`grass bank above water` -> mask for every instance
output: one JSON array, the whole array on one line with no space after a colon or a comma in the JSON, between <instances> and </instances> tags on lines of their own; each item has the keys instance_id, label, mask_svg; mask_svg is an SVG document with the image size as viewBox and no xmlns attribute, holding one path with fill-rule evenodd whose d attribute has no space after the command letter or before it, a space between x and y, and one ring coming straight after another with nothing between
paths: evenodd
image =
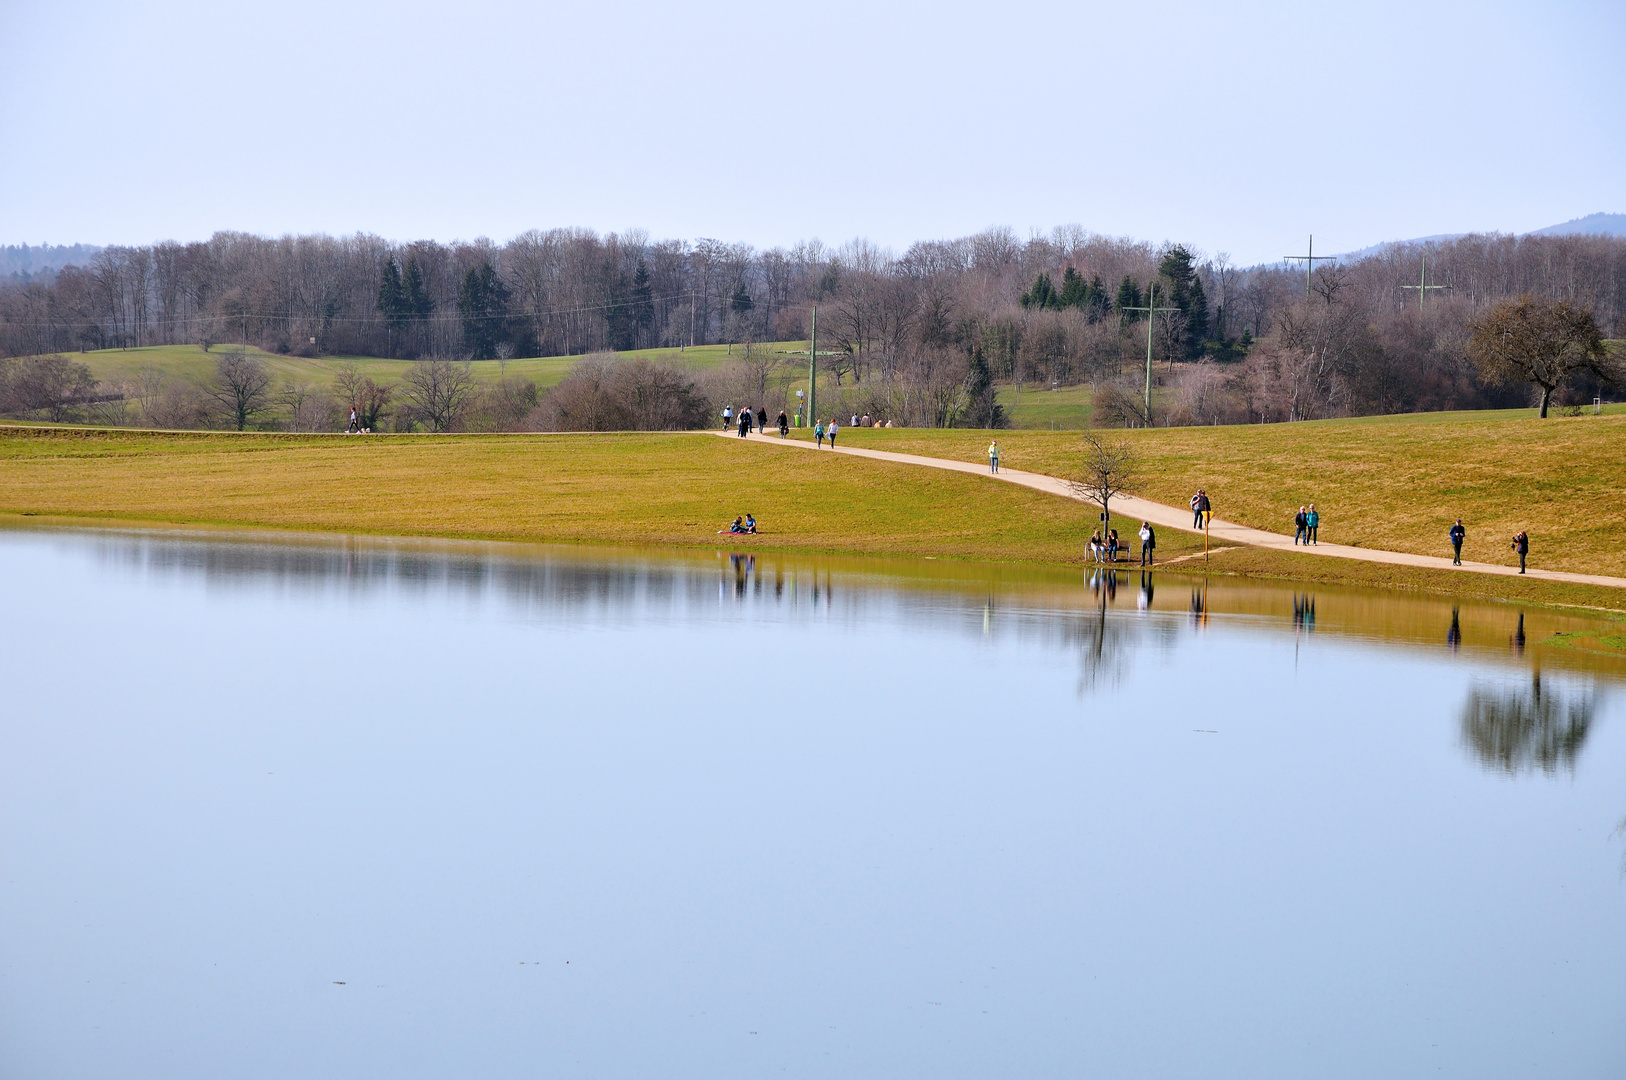
<instances>
[{"instance_id":1,"label":"grass bank above water","mask_svg":"<svg viewBox=\"0 0 1626 1080\"><path fill-rule=\"evenodd\" d=\"M983 477L689 434L652 434L362 437L0 427L0 513L123 522L187 523L325 532L569 543L725 547L1058 565L1079 565L1094 513L1083 505ZM1458 417L1127 433L1143 451L1145 495L1178 505L1199 482L1215 495L1221 515L1280 530L1278 508L1313 499L1324 509L1323 538L1347 542L1353 512L1366 545L1439 554L1447 522L1458 512L1470 521L1470 555L1495 562L1501 537L1522 524L1535 536L1538 566L1626 575L1618 533L1626 504L1626 417L1535 420ZM1457 595L1626 610L1626 590L1367 564L1242 548L1216 554L1209 567L1215 573L1432 591ZM987 447L988 432L893 430L844 431L844 443L978 460ZM1000 432L1006 465L1061 475L1076 471L1077 433ZM1200 552L1200 537L1163 529L1160 562ZM718 536L728 520L749 510L763 523L763 535L747 539ZM1561 556L1543 542L1571 520L1580 521ZM1529 451L1504 464L1500 448L1511 438Z\"/></svg>"},{"instance_id":2,"label":"grass bank above water","mask_svg":"<svg viewBox=\"0 0 1626 1080\"><path fill-rule=\"evenodd\" d=\"M0 513L107 520L255 526L294 530L546 542L706 547L747 545L782 550L1056 564L1081 563L1091 510L1079 504L976 476L738 443L699 433L481 436L326 436L24 428L0 428ZM734 516L748 512L757 516L764 532L749 539L716 535ZM1171 533L1159 553L1171 558L1201 548L1198 539Z\"/></svg>"}]
</instances>

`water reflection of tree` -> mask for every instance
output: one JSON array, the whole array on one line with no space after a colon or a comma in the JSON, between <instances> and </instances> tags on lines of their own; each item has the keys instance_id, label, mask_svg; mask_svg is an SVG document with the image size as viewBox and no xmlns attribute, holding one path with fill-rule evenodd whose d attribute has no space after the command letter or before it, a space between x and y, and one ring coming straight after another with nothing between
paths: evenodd
<instances>
[{"instance_id":1,"label":"water reflection of tree","mask_svg":"<svg viewBox=\"0 0 1626 1080\"><path fill-rule=\"evenodd\" d=\"M1068 635L1080 656L1079 693L1083 694L1100 687L1113 687L1124 677L1148 630L1154 638L1166 638L1174 629L1172 625L1159 622L1149 626L1120 613L1109 614L1109 605L1116 601L1119 571L1108 569L1087 574L1087 583L1094 595L1096 609L1081 616L1070 625ZM1136 604L1143 610L1149 605L1152 592L1151 574L1142 573Z\"/></svg>"},{"instance_id":2,"label":"water reflection of tree","mask_svg":"<svg viewBox=\"0 0 1626 1080\"><path fill-rule=\"evenodd\" d=\"M1572 771L1595 718L1597 696L1590 690L1578 693L1543 684L1540 671L1535 672L1528 688L1482 683L1472 686L1461 712L1462 739L1483 765L1516 775L1537 768L1551 775L1561 768Z\"/></svg>"}]
</instances>

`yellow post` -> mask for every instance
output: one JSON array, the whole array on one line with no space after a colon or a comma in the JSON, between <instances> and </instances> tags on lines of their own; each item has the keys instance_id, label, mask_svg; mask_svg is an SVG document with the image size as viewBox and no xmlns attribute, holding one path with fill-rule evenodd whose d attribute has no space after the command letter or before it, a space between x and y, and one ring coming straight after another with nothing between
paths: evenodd
<instances>
[{"instance_id":1,"label":"yellow post","mask_svg":"<svg viewBox=\"0 0 1626 1080\"><path fill-rule=\"evenodd\" d=\"M1209 559L1209 523L1211 520L1212 510L1204 511L1204 522L1205 548L1204 553L1206 563Z\"/></svg>"}]
</instances>

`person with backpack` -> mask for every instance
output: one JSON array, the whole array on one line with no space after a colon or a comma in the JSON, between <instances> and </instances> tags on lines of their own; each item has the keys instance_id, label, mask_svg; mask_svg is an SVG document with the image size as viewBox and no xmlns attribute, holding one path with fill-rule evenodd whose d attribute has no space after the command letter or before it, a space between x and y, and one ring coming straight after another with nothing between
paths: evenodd
<instances>
[{"instance_id":1,"label":"person with backpack","mask_svg":"<svg viewBox=\"0 0 1626 1080\"><path fill-rule=\"evenodd\" d=\"M1302 542L1307 542L1307 518L1306 507L1301 505L1294 519L1295 528L1294 543L1296 547Z\"/></svg>"},{"instance_id":2,"label":"person with backpack","mask_svg":"<svg viewBox=\"0 0 1626 1080\"><path fill-rule=\"evenodd\" d=\"M1310 504L1306 516L1306 544L1318 544L1319 514L1314 504Z\"/></svg>"},{"instance_id":3,"label":"person with backpack","mask_svg":"<svg viewBox=\"0 0 1626 1080\"><path fill-rule=\"evenodd\" d=\"M1521 529L1512 539L1511 547L1519 556L1519 573L1523 575L1526 571L1526 562L1529 549L1529 539L1527 533Z\"/></svg>"},{"instance_id":4,"label":"person with backpack","mask_svg":"<svg viewBox=\"0 0 1626 1080\"><path fill-rule=\"evenodd\" d=\"M1141 566L1153 565L1156 543L1155 532L1148 521L1144 521L1139 532L1139 537L1141 541Z\"/></svg>"},{"instance_id":5,"label":"person with backpack","mask_svg":"<svg viewBox=\"0 0 1626 1080\"><path fill-rule=\"evenodd\" d=\"M1461 565L1461 553L1466 533L1462 520L1458 518L1447 534L1453 547L1453 565Z\"/></svg>"}]
</instances>

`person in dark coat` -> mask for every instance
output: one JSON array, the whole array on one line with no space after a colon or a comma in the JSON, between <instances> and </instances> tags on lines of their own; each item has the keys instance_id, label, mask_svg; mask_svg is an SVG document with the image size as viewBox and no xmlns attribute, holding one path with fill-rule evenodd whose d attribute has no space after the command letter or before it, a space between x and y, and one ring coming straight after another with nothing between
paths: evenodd
<instances>
[{"instance_id":1,"label":"person in dark coat","mask_svg":"<svg viewBox=\"0 0 1626 1080\"><path fill-rule=\"evenodd\" d=\"M1513 537L1511 545L1512 549L1518 554L1520 567L1519 573L1523 575L1526 571L1526 562L1529 549L1529 541L1527 533L1522 530Z\"/></svg>"},{"instance_id":2,"label":"person in dark coat","mask_svg":"<svg viewBox=\"0 0 1626 1080\"><path fill-rule=\"evenodd\" d=\"M1301 505L1294 519L1295 528L1294 541L1295 547L1302 542L1307 542L1307 516L1305 507Z\"/></svg>"},{"instance_id":3,"label":"person in dark coat","mask_svg":"<svg viewBox=\"0 0 1626 1080\"><path fill-rule=\"evenodd\" d=\"M1461 552L1466 533L1460 517L1451 528L1448 533L1454 551L1453 560L1453 565L1461 565Z\"/></svg>"}]
</instances>

